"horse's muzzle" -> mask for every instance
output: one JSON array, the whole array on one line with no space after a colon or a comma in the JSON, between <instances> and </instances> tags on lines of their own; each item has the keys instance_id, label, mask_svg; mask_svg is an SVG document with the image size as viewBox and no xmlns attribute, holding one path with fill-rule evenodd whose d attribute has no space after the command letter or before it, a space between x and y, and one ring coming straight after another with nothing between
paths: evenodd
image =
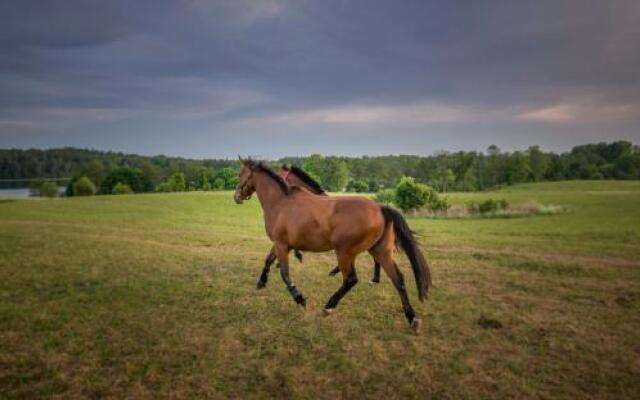
<instances>
[{"instance_id":1,"label":"horse's muzzle","mask_svg":"<svg viewBox=\"0 0 640 400\"><path fill-rule=\"evenodd\" d=\"M234 199L236 203L237 204L241 204L245 201L250 200L252 196L251 194L247 195L246 195L241 192L236 192L234 195Z\"/></svg>"}]
</instances>

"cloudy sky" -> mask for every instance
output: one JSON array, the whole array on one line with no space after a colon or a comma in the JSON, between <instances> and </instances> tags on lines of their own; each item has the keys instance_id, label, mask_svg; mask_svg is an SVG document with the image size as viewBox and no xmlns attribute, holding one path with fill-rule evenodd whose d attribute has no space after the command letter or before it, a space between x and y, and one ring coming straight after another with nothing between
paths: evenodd
<instances>
[{"instance_id":1,"label":"cloudy sky","mask_svg":"<svg viewBox=\"0 0 640 400\"><path fill-rule=\"evenodd\" d=\"M199 0L58 0L3 0L0 4L0 148L77 146L149 154L161 153L193 157L233 157L237 154L273 157L319 152L329 154L429 154L436 150L483 149L494 143L505 149L519 149L536 143L549 150L565 150L576 144L624 139L640 144L640 2L636 0L467 1Z\"/></svg>"}]
</instances>

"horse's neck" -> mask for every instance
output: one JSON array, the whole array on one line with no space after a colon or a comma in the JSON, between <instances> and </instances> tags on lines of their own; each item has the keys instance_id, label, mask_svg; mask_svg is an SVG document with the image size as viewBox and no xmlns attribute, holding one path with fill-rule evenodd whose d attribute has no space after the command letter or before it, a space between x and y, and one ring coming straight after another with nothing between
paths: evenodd
<instances>
[{"instance_id":1,"label":"horse's neck","mask_svg":"<svg viewBox=\"0 0 640 400\"><path fill-rule=\"evenodd\" d=\"M302 187L310 191L312 191L312 190L306 183L296 176L294 174L290 173L287 178L287 181L290 185Z\"/></svg>"},{"instance_id":2,"label":"horse's neck","mask_svg":"<svg viewBox=\"0 0 640 400\"><path fill-rule=\"evenodd\" d=\"M277 182L263 173L256 174L255 182L256 192L266 217L269 218L277 212L277 208L281 201L285 196Z\"/></svg>"}]
</instances>

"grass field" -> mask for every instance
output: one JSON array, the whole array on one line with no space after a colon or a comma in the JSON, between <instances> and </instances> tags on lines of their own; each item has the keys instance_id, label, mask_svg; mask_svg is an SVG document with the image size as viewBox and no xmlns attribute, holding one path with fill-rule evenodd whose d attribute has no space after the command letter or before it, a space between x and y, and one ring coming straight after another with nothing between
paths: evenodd
<instances>
[{"instance_id":1,"label":"grass field","mask_svg":"<svg viewBox=\"0 0 640 400\"><path fill-rule=\"evenodd\" d=\"M293 303L275 269L266 289L259 291L254 286L269 246L257 199L238 207L229 192L112 196L50 200L0 201L0 398L60 397L171 398L199 397L226 398L426 398L639 398L640 387L640 182L566 182L523 185L488 193L450 195L453 204L490 198L519 202L530 200L569 207L570 213L509 219L409 219L409 223L422 237L423 247L431 265L435 285L428 302L419 304L412 281L407 284L414 305L425 326L418 337L407 326L397 294L384 275L379 286L366 285L371 273L371 259L365 254L357 260L360 283L344 299L331 317L322 317L320 310L341 281L326 275L335 264L332 254L306 254L303 265L293 261L292 277L309 300L306 312ZM401 258L401 269L413 280L406 260Z\"/></svg>"}]
</instances>

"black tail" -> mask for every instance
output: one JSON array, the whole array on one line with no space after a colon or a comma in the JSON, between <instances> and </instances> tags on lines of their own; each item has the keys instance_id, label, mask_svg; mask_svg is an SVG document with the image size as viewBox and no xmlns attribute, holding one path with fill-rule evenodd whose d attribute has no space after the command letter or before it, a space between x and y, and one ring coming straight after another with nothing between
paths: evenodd
<instances>
[{"instance_id":1,"label":"black tail","mask_svg":"<svg viewBox=\"0 0 640 400\"><path fill-rule=\"evenodd\" d=\"M429 287L431 286L431 274L427 262L419 248L418 243L406 221L400 212L387 206L381 206L381 210L384 216L386 223L393 222L394 230L396 237L401 249L405 252L409 260L413 270L417 287L419 298L422 302L427 296Z\"/></svg>"}]
</instances>

